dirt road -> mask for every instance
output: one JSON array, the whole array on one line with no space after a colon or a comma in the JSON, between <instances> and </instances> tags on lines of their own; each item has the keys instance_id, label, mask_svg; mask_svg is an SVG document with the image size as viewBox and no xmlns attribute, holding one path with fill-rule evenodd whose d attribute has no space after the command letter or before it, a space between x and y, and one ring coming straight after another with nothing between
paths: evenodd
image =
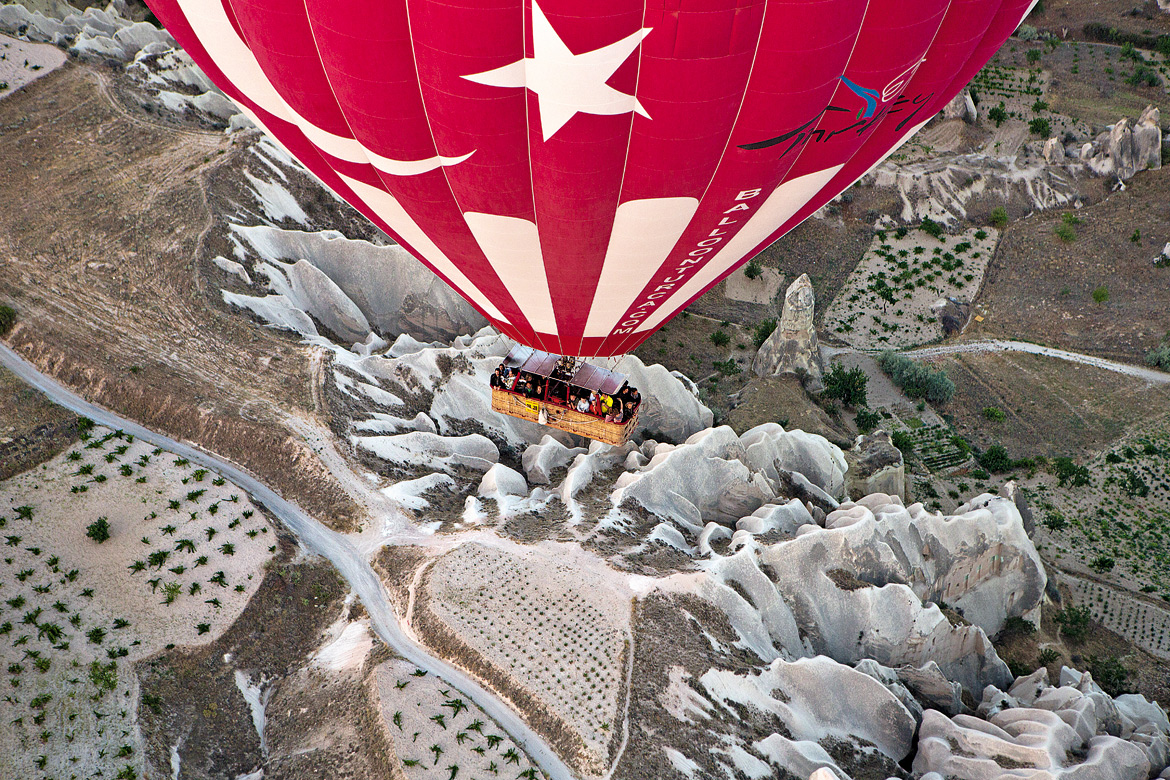
<instances>
[{"instance_id":1,"label":"dirt road","mask_svg":"<svg viewBox=\"0 0 1170 780\"><path fill-rule=\"evenodd\" d=\"M912 357L930 357L965 353L988 352L1019 352L1050 357L1091 366L1139 378L1154 384L1170 384L1170 373L1087 355L1025 342L1010 340L981 340L956 344L918 349L905 353Z\"/></svg>"}]
</instances>

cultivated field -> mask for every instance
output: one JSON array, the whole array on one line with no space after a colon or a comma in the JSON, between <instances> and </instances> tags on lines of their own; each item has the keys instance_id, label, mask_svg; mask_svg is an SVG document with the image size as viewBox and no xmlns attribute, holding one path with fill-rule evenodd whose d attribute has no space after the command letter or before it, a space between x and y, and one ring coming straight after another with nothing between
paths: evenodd
<instances>
[{"instance_id":1,"label":"cultivated field","mask_svg":"<svg viewBox=\"0 0 1170 780\"><path fill-rule=\"evenodd\" d=\"M0 655L9 683L6 717L13 727L0 731L0 776L29 778L37 771L64 777L82 767L121 777L141 769L139 733L135 726L138 687L130 663L174 645L199 645L213 640L235 620L260 584L263 566L275 548L275 534L243 493L220 477L115 431L83 426L76 447L0 484L0 524L4 542L0 586Z\"/></svg>"}]
</instances>

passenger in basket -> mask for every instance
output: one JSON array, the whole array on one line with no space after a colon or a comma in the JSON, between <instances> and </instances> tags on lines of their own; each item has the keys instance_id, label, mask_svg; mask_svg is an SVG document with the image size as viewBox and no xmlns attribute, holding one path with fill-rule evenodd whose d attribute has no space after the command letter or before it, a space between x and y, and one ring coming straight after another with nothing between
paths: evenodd
<instances>
[{"instance_id":1,"label":"passenger in basket","mask_svg":"<svg viewBox=\"0 0 1170 780\"><path fill-rule=\"evenodd\" d=\"M611 411L606 416L606 421L613 423L621 423L623 419L623 409L621 401L615 398Z\"/></svg>"},{"instance_id":2,"label":"passenger in basket","mask_svg":"<svg viewBox=\"0 0 1170 780\"><path fill-rule=\"evenodd\" d=\"M601 415L601 404L599 394L595 391L591 391L589 398L589 412L600 417Z\"/></svg>"},{"instance_id":3,"label":"passenger in basket","mask_svg":"<svg viewBox=\"0 0 1170 780\"><path fill-rule=\"evenodd\" d=\"M604 416L610 414L615 400L607 394L602 393L600 394L601 412Z\"/></svg>"},{"instance_id":4,"label":"passenger in basket","mask_svg":"<svg viewBox=\"0 0 1170 780\"><path fill-rule=\"evenodd\" d=\"M489 381L490 387L494 389L504 389L506 385L505 384L503 372L503 367L499 366L492 375Z\"/></svg>"},{"instance_id":5,"label":"passenger in basket","mask_svg":"<svg viewBox=\"0 0 1170 780\"><path fill-rule=\"evenodd\" d=\"M576 398L575 408L578 412L585 413L589 412L589 399L583 395Z\"/></svg>"},{"instance_id":6,"label":"passenger in basket","mask_svg":"<svg viewBox=\"0 0 1170 780\"><path fill-rule=\"evenodd\" d=\"M530 398L537 398L535 399L543 398L544 394L544 381L538 378L529 384L530 390L528 396Z\"/></svg>"},{"instance_id":7,"label":"passenger in basket","mask_svg":"<svg viewBox=\"0 0 1170 780\"><path fill-rule=\"evenodd\" d=\"M633 409L637 407L641 400L640 395L637 389L633 387L629 387L628 390L625 405L626 412L632 412Z\"/></svg>"}]
</instances>

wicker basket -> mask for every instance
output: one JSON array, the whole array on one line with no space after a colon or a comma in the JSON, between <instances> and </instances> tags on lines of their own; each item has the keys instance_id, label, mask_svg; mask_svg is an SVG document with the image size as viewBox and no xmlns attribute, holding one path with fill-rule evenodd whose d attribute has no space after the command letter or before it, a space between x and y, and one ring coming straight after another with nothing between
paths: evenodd
<instances>
[{"instance_id":1,"label":"wicker basket","mask_svg":"<svg viewBox=\"0 0 1170 780\"><path fill-rule=\"evenodd\" d=\"M532 399L504 390L492 388L492 409L497 412L539 423L541 408L545 411L547 426L608 444L617 445L625 443L636 428L640 408L636 409L632 417L622 423L607 422L593 415Z\"/></svg>"}]
</instances>

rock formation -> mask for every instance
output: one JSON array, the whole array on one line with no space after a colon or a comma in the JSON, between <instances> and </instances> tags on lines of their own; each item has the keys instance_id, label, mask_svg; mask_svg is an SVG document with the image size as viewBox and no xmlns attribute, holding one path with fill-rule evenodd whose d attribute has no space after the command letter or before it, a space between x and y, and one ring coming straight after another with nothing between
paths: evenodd
<instances>
[{"instance_id":1,"label":"rock formation","mask_svg":"<svg viewBox=\"0 0 1170 780\"><path fill-rule=\"evenodd\" d=\"M976 123L978 119L978 110L968 89L964 89L959 93L942 109L942 114L945 119L960 119L970 124Z\"/></svg>"},{"instance_id":2,"label":"rock formation","mask_svg":"<svg viewBox=\"0 0 1170 780\"><path fill-rule=\"evenodd\" d=\"M1159 108L1149 105L1132 125L1128 118L1122 118L1107 131L1082 147L1080 157L1091 171L1100 176L1113 176L1122 181L1130 178L1138 171L1160 169L1162 139Z\"/></svg>"},{"instance_id":3,"label":"rock formation","mask_svg":"<svg viewBox=\"0 0 1170 780\"><path fill-rule=\"evenodd\" d=\"M860 496L881 492L905 500L905 469L901 451L893 446L888 432L879 430L869 435L859 435L852 449L843 452L849 468L846 474L849 495Z\"/></svg>"},{"instance_id":4,"label":"rock formation","mask_svg":"<svg viewBox=\"0 0 1170 780\"><path fill-rule=\"evenodd\" d=\"M241 251L249 251L270 265L287 268L287 262L310 264L331 282L327 297L319 303L326 308L336 307L338 292L361 312L362 318L383 337L391 340L404 332L419 340L448 341L459 335L476 331L487 322L469 304L400 246L376 246L365 241L346 239L337 231L301 232L266 226L233 226L232 232ZM347 344L365 337L349 330L335 331ZM311 296L305 306L312 307L315 301ZM317 312L305 308L316 317Z\"/></svg>"},{"instance_id":5,"label":"rock formation","mask_svg":"<svg viewBox=\"0 0 1170 780\"><path fill-rule=\"evenodd\" d=\"M980 780L1003 777L1005 767L1041 770L1028 776L1050 778L1100 778L1104 780L1144 780L1160 772L1170 760L1170 724L1161 708L1134 694L1112 698L1097 686L1089 675L1062 668L1060 688L1050 685L1045 667L1030 675L1017 679L1006 693L991 685L985 691L978 711L986 720L962 714L947 718L943 713L927 709L922 720L918 750L913 767L926 780L943 776L969 780Z\"/></svg>"},{"instance_id":6,"label":"rock formation","mask_svg":"<svg viewBox=\"0 0 1170 780\"><path fill-rule=\"evenodd\" d=\"M802 274L787 290L780 323L758 351L753 362L753 370L759 377L789 373L805 376L809 389L816 391L823 388L821 367L817 336L813 321L815 300L811 282L806 274Z\"/></svg>"}]
</instances>

